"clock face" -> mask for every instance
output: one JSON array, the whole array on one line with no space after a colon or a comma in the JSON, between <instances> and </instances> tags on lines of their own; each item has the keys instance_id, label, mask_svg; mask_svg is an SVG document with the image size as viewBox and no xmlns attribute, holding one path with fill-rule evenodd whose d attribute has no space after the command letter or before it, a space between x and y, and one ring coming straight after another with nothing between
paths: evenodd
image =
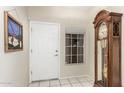
<instances>
[{"instance_id":1,"label":"clock face","mask_svg":"<svg viewBox=\"0 0 124 93\"><path fill-rule=\"evenodd\" d=\"M99 31L98 38L101 39L108 37L107 36L107 27L105 22L101 23L99 27Z\"/></svg>"}]
</instances>

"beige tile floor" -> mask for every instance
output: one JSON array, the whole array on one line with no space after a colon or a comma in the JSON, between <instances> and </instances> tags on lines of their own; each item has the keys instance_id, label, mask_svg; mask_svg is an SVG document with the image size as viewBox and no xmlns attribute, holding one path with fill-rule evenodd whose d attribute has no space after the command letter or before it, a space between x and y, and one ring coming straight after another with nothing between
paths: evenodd
<instances>
[{"instance_id":1,"label":"beige tile floor","mask_svg":"<svg viewBox=\"0 0 124 93\"><path fill-rule=\"evenodd\" d=\"M49 80L40 81L32 82L30 85L29 83L29 87L93 87L94 82L92 82L94 81L86 77L76 77L74 78L61 79Z\"/></svg>"}]
</instances>

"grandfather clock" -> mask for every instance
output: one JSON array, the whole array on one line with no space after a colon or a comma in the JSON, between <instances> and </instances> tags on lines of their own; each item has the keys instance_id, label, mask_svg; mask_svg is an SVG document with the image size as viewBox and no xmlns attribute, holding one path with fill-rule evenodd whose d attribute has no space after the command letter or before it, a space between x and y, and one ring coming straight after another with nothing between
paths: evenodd
<instances>
[{"instance_id":1,"label":"grandfather clock","mask_svg":"<svg viewBox=\"0 0 124 93\"><path fill-rule=\"evenodd\" d=\"M122 14L120 13L110 12L105 10L101 10L96 16L93 23L94 24L95 32L95 82L94 86L112 87L117 87L121 86L121 20Z\"/></svg>"}]
</instances>

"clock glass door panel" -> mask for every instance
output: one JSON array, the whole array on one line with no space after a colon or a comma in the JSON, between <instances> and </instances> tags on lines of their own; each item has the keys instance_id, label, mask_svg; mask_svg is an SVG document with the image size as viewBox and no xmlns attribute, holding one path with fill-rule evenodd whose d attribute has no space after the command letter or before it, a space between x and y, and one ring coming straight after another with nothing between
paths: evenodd
<instances>
[{"instance_id":1,"label":"clock glass door panel","mask_svg":"<svg viewBox=\"0 0 124 93\"><path fill-rule=\"evenodd\" d=\"M105 41L99 40L97 42L97 64L98 62L97 67L97 72L98 76L97 74L98 78L97 76L98 82L99 83L104 86L107 86L108 82L107 84L107 72L108 66L107 68L108 64L108 58L107 60L108 56L107 54L108 50L107 43L107 38ZM104 42L105 45L103 45Z\"/></svg>"},{"instance_id":2,"label":"clock glass door panel","mask_svg":"<svg viewBox=\"0 0 124 93\"><path fill-rule=\"evenodd\" d=\"M98 82L99 83L103 86L107 86L108 82L107 84L107 70L108 68L107 67L108 63L107 65L108 61L107 59L108 57L107 53L108 55L108 45L107 34L108 30L107 32L107 27L105 22L104 22L100 24L98 31L99 35L98 33L97 47L97 61L98 65L97 63L97 68L98 72L97 70L98 78L97 76Z\"/></svg>"},{"instance_id":3,"label":"clock glass door panel","mask_svg":"<svg viewBox=\"0 0 124 93\"><path fill-rule=\"evenodd\" d=\"M100 41L97 41L97 50L98 48L97 53L97 59L98 65L97 63L97 68L98 72L97 70L98 78L97 76L98 80L98 81L102 81L102 63L103 65L102 58L102 49Z\"/></svg>"}]
</instances>

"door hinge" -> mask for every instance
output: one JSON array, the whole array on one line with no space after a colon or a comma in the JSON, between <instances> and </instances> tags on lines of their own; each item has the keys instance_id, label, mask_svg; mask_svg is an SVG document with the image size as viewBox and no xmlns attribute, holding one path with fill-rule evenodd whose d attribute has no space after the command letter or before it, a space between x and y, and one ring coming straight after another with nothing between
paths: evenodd
<instances>
[{"instance_id":1,"label":"door hinge","mask_svg":"<svg viewBox=\"0 0 124 93\"><path fill-rule=\"evenodd\" d=\"M32 26L31 28L31 33L32 31Z\"/></svg>"},{"instance_id":2,"label":"door hinge","mask_svg":"<svg viewBox=\"0 0 124 93\"><path fill-rule=\"evenodd\" d=\"M31 52L32 54L32 49L30 50Z\"/></svg>"},{"instance_id":3,"label":"door hinge","mask_svg":"<svg viewBox=\"0 0 124 93\"><path fill-rule=\"evenodd\" d=\"M31 70L31 74L32 76L32 72Z\"/></svg>"}]
</instances>

